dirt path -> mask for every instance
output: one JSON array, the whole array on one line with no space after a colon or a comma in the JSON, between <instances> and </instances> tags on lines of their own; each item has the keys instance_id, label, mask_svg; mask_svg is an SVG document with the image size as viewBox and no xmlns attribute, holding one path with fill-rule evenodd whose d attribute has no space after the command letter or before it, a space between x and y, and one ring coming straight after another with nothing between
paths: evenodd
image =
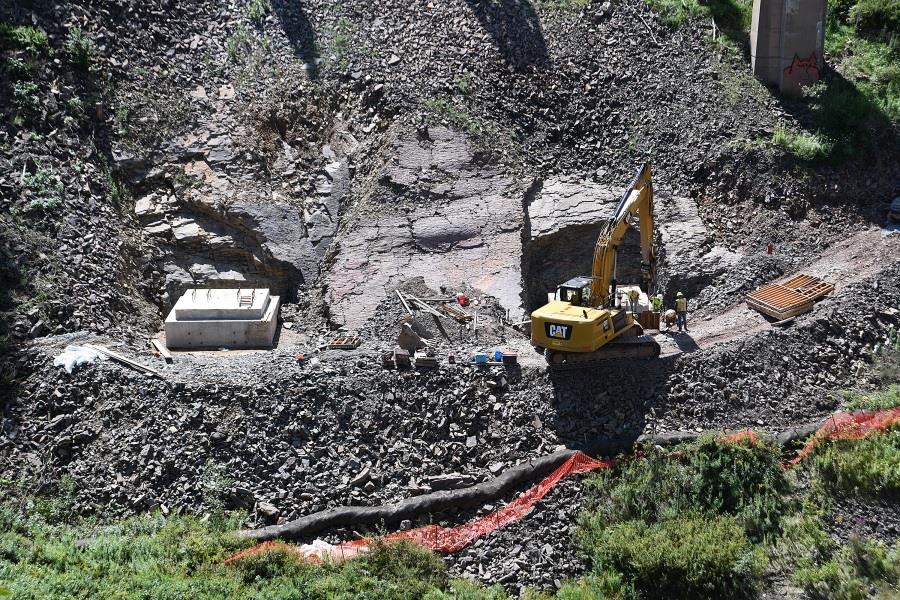
<instances>
[{"instance_id":1,"label":"dirt path","mask_svg":"<svg viewBox=\"0 0 900 600\"><path fill-rule=\"evenodd\" d=\"M881 227L873 227L857 233L831 246L809 265L798 271L786 275L777 281L784 281L800 273L808 274L827 280L835 285L835 293L839 293L846 287L878 273L883 266L900 258L900 234L886 235ZM760 314L740 302L716 315L708 316L689 324L690 334L661 334L656 337L661 344L663 356L710 347L772 328L771 324Z\"/></svg>"}]
</instances>

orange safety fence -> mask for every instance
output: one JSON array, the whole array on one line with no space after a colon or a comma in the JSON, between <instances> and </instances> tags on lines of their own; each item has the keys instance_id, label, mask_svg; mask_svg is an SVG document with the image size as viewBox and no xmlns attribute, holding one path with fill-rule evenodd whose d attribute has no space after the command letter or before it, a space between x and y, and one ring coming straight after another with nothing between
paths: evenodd
<instances>
[{"instance_id":1,"label":"orange safety fence","mask_svg":"<svg viewBox=\"0 0 900 600\"><path fill-rule=\"evenodd\" d=\"M873 433L882 432L894 425L900 424L900 407L876 411L862 411L850 413L836 413L829 417L813 436L809 439L797 456L788 462L788 466L794 466L807 456L817 444L825 440L850 439L861 439Z\"/></svg>"},{"instance_id":2,"label":"orange safety fence","mask_svg":"<svg viewBox=\"0 0 900 600\"><path fill-rule=\"evenodd\" d=\"M615 460L597 460L577 450L548 476L505 506L477 520L451 528L432 525L396 532L385 537L386 541L408 540L433 551L443 553L455 553L494 531L522 518L564 477L610 467L615 464ZM900 407L879 411L866 411L851 413L837 413L831 416L809 440L797 456L785 464L786 468L794 466L810 453L816 444L824 440L843 439L860 439L900 423ZM244 557L273 550L280 550L296 554L302 560L315 563L327 560L342 562L367 552L373 540L366 538L332 546L323 542L300 546L292 546L279 542L266 542L244 550L226 559L225 563L230 564ZM749 430L724 435L720 439L724 442L758 441L758 436Z\"/></svg>"}]
</instances>

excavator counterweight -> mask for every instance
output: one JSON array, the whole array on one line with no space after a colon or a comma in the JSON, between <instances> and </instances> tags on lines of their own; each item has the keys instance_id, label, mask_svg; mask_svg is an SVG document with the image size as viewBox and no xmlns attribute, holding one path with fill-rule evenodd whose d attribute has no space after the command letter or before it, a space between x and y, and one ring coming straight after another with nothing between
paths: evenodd
<instances>
[{"instance_id":1,"label":"excavator counterweight","mask_svg":"<svg viewBox=\"0 0 900 600\"><path fill-rule=\"evenodd\" d=\"M652 242L654 231L652 175L649 164L645 163L624 193L611 217L604 223L595 247L591 277L574 277L559 286L554 299L532 313L532 345L544 349L547 360L551 365L578 365L609 358L654 357L659 355L660 347L652 337L646 336L627 310L613 307L616 291L616 268L617 248L632 221L638 220L641 243L643 283L648 289L655 275L655 255Z\"/></svg>"}]
</instances>

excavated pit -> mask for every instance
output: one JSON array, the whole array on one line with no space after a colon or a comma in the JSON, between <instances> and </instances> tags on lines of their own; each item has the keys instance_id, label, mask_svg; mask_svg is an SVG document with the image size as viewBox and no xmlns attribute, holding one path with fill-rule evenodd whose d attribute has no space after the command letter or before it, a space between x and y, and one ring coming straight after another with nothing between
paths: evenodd
<instances>
[{"instance_id":1,"label":"excavated pit","mask_svg":"<svg viewBox=\"0 0 900 600\"><path fill-rule=\"evenodd\" d=\"M574 276L591 275L594 249L604 222L611 216L621 197L622 191L598 185L592 182L563 179L546 180L528 198L524 208L527 216L527 227L523 234L522 264L523 280L523 300L528 310L534 310L547 302L547 294L555 291L558 285ZM633 284L641 282L642 276L639 230L628 228L618 249L617 279L620 284Z\"/></svg>"}]
</instances>

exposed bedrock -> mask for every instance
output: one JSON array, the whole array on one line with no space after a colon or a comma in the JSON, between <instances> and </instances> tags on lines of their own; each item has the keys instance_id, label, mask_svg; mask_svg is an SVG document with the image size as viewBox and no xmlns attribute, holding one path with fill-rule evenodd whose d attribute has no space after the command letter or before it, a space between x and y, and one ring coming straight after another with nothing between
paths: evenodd
<instances>
[{"instance_id":1,"label":"exposed bedrock","mask_svg":"<svg viewBox=\"0 0 900 600\"><path fill-rule=\"evenodd\" d=\"M520 264L524 185L492 168L477 164L474 150L464 134L441 128L430 128L425 135L403 137L392 146L390 158L383 167L374 190L360 204L344 226L348 233L342 237L325 280L332 320L357 328L372 316L385 291L403 281L420 275L431 288L471 286L494 296L515 316L521 315L521 275Z\"/></svg>"}]
</instances>

